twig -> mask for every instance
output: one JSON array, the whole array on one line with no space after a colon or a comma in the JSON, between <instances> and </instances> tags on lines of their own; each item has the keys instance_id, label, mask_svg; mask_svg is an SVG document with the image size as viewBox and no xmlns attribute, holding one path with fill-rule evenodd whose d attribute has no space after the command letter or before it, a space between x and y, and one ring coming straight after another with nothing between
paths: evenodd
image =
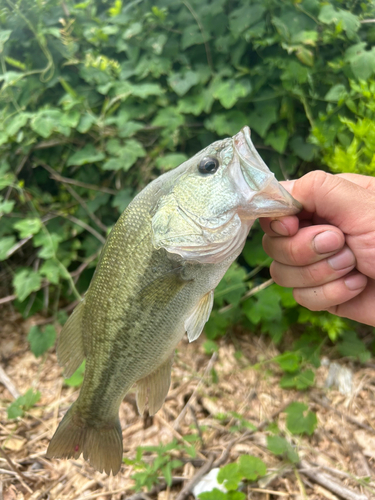
<instances>
[{"instance_id":1,"label":"twig","mask_svg":"<svg viewBox=\"0 0 375 500\"><path fill-rule=\"evenodd\" d=\"M34 500L40 500L52 490L58 483L62 483L66 478L68 474L66 474L54 481L45 489L41 491L41 493L37 496L32 499Z\"/></svg>"},{"instance_id":2,"label":"twig","mask_svg":"<svg viewBox=\"0 0 375 500\"><path fill-rule=\"evenodd\" d=\"M77 218L71 215L65 214L60 214L61 216L70 220L74 223L80 226L89 232L94 236L103 244L105 243L106 239L101 235L93 228L84 222Z\"/></svg>"},{"instance_id":3,"label":"twig","mask_svg":"<svg viewBox=\"0 0 375 500\"><path fill-rule=\"evenodd\" d=\"M125 500L150 500L150 496L149 495L155 495L166 489L168 485L167 485L166 481L161 483L162 484L156 485L150 490L148 495L142 492L139 492L132 495L126 498ZM179 484L183 481L179 478L172 478L172 485Z\"/></svg>"},{"instance_id":4,"label":"twig","mask_svg":"<svg viewBox=\"0 0 375 500\"><path fill-rule=\"evenodd\" d=\"M213 466L214 468L219 467L224 463L225 463L229 456L231 450L234 445L248 437L263 429L273 421L278 415L284 411L287 406L292 402L290 400L286 404L282 405L279 409L272 413L270 417L261 422L255 429L249 430L245 432L240 436L230 441L220 457L214 462Z\"/></svg>"},{"instance_id":5,"label":"twig","mask_svg":"<svg viewBox=\"0 0 375 500\"><path fill-rule=\"evenodd\" d=\"M13 471L17 474L18 478L22 485L26 488L29 493L33 493L32 489L28 486L26 482L29 479L24 476L22 472L18 471L12 460L11 460L1 447L0 448L0 455L6 460ZM33 478L28 478L31 479Z\"/></svg>"},{"instance_id":6,"label":"twig","mask_svg":"<svg viewBox=\"0 0 375 500\"><path fill-rule=\"evenodd\" d=\"M16 399L20 396L20 394L10 378L9 377L4 370L0 364L0 383L2 383L6 388L11 395Z\"/></svg>"},{"instance_id":7,"label":"twig","mask_svg":"<svg viewBox=\"0 0 375 500\"><path fill-rule=\"evenodd\" d=\"M310 397L313 401L327 409L332 411L342 418L353 424L374 434L375 434L375 429L361 422L353 417L349 415L347 415L339 410L338 410L328 403L316 396L312 394Z\"/></svg>"},{"instance_id":8,"label":"twig","mask_svg":"<svg viewBox=\"0 0 375 500\"><path fill-rule=\"evenodd\" d=\"M211 470L214 461L214 457L215 456L211 455L206 462L194 475L185 485L180 492L176 498L176 500L185 500L190 494L192 490L202 477Z\"/></svg>"},{"instance_id":9,"label":"twig","mask_svg":"<svg viewBox=\"0 0 375 500\"><path fill-rule=\"evenodd\" d=\"M211 71L212 73L213 71L213 67L211 53L209 45L206 40L205 33L204 29L199 19L199 18L193 8L188 1L189 0L182 0L182 2L190 12L191 14L194 18L201 32L203 41L205 48L207 60L208 65Z\"/></svg>"},{"instance_id":10,"label":"twig","mask_svg":"<svg viewBox=\"0 0 375 500\"><path fill-rule=\"evenodd\" d=\"M217 353L215 351L212 355L203 375L202 376L188 401L183 408L178 416L175 420L173 424L173 428L176 429L179 425L187 410L189 406L192 402L195 397L198 390L203 381L207 374L212 368L213 365L216 361L217 357Z\"/></svg>"},{"instance_id":11,"label":"twig","mask_svg":"<svg viewBox=\"0 0 375 500\"><path fill-rule=\"evenodd\" d=\"M0 305L10 302L11 302L17 298L17 296L15 295L10 295L5 297L1 299L0 300Z\"/></svg>"},{"instance_id":12,"label":"twig","mask_svg":"<svg viewBox=\"0 0 375 500\"><path fill-rule=\"evenodd\" d=\"M319 484L330 491L338 495L346 500L368 500L368 496L358 493L336 482L332 477L325 473L318 471L316 467L309 463L305 461L301 461L299 467L300 472L306 476L313 481Z\"/></svg>"},{"instance_id":13,"label":"twig","mask_svg":"<svg viewBox=\"0 0 375 500\"><path fill-rule=\"evenodd\" d=\"M86 183L69 178L64 177L52 169L49 165L40 163L40 165L48 171L52 176L56 180L63 183L75 185L75 186L107 193L113 195L117 195L118 191L109 188L96 186L96 185Z\"/></svg>"},{"instance_id":14,"label":"twig","mask_svg":"<svg viewBox=\"0 0 375 500\"><path fill-rule=\"evenodd\" d=\"M254 295L260 291L267 288L273 284L274 280L272 278L258 286L253 288L250 290L241 298L241 302L250 297ZM219 313L221 313L225 312L230 309L234 306L232 304L228 304L228 305L223 307L219 309Z\"/></svg>"},{"instance_id":15,"label":"twig","mask_svg":"<svg viewBox=\"0 0 375 500\"><path fill-rule=\"evenodd\" d=\"M96 215L90 210L85 202L80 195L79 195L69 184L65 186L67 190L78 202L84 209L88 215L97 225L101 229L106 233L108 228L104 225ZM39 159L37 159L37 165L39 165L46 169L52 175L55 180L61 180L61 176L54 171L51 167Z\"/></svg>"}]
</instances>

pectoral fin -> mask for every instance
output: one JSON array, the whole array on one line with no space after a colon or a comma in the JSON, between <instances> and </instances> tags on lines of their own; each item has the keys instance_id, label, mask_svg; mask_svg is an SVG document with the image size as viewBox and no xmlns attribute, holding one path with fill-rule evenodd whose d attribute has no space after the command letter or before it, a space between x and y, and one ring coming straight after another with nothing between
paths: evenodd
<instances>
[{"instance_id":1,"label":"pectoral fin","mask_svg":"<svg viewBox=\"0 0 375 500\"><path fill-rule=\"evenodd\" d=\"M67 378L71 376L83 362L85 356L84 352L82 332L82 320L84 308L84 299L76 307L64 326L61 332L58 340L57 351L58 362L64 369L64 376Z\"/></svg>"},{"instance_id":2,"label":"pectoral fin","mask_svg":"<svg viewBox=\"0 0 375 500\"><path fill-rule=\"evenodd\" d=\"M200 335L203 329L205 324L208 320L213 307L214 293L212 290L203 296L187 319L185 321L184 325L188 336L189 342L196 340Z\"/></svg>"},{"instance_id":3,"label":"pectoral fin","mask_svg":"<svg viewBox=\"0 0 375 500\"><path fill-rule=\"evenodd\" d=\"M159 368L146 377L137 382L137 389L136 398L138 410L141 416L143 413L147 402L150 415L154 415L161 407L167 395L171 381L171 369L173 362L173 354L169 359L162 364Z\"/></svg>"}]
</instances>

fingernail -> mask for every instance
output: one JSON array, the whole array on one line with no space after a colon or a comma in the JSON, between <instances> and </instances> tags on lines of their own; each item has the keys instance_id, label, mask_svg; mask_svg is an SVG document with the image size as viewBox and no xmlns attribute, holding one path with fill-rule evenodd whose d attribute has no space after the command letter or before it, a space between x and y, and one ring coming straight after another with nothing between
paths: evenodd
<instances>
[{"instance_id":1,"label":"fingernail","mask_svg":"<svg viewBox=\"0 0 375 500\"><path fill-rule=\"evenodd\" d=\"M287 181L282 181L281 183L286 190L290 193L292 192L294 184L295 184L296 180L289 180Z\"/></svg>"},{"instance_id":2,"label":"fingernail","mask_svg":"<svg viewBox=\"0 0 375 500\"><path fill-rule=\"evenodd\" d=\"M343 246L343 242L342 238L338 233L331 231L325 231L320 233L315 236L313 240L313 244L315 251L319 254L329 253L339 249Z\"/></svg>"},{"instance_id":3,"label":"fingernail","mask_svg":"<svg viewBox=\"0 0 375 500\"><path fill-rule=\"evenodd\" d=\"M367 282L367 277L363 275L358 273L359 274L355 274L348 277L344 280L345 284L349 290L354 291L365 287Z\"/></svg>"},{"instance_id":4,"label":"fingernail","mask_svg":"<svg viewBox=\"0 0 375 500\"><path fill-rule=\"evenodd\" d=\"M287 228L286 227L282 222L278 220L275 220L270 223L270 224L271 229L277 234L283 236L288 236L289 233Z\"/></svg>"},{"instance_id":5,"label":"fingernail","mask_svg":"<svg viewBox=\"0 0 375 500\"><path fill-rule=\"evenodd\" d=\"M352 251L347 247L341 251L328 259L328 262L331 268L337 271L342 270L355 265L355 257Z\"/></svg>"}]
</instances>

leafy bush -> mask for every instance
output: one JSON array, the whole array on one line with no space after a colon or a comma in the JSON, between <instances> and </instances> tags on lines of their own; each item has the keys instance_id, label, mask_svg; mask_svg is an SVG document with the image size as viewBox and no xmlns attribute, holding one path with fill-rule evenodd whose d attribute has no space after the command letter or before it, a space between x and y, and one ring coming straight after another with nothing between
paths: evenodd
<instances>
[{"instance_id":1,"label":"leafy bush","mask_svg":"<svg viewBox=\"0 0 375 500\"><path fill-rule=\"evenodd\" d=\"M277 176L299 176L324 160L332 169L372 173L374 168L373 110L375 50L369 48L375 39L375 25L364 21L374 17L373 2L303 0L298 2L260 1L198 0L112 1L86 0L81 2L49 0L43 2L6 0L0 8L0 217L0 259L3 263L3 293L26 317L40 310L54 316L60 305L72 301L86 290L106 235L134 195L152 179L181 162L217 138L236 133L246 123L252 128L254 143ZM262 251L259 234L254 229L239 265L234 265L216 292L216 308L206 330L210 339L224 334L230 324L239 321L268 333L278 342L291 324L305 321L341 334L350 328L346 322L332 323L325 314L304 314L287 291L275 286L251 297L250 288L262 284L269 261ZM34 347L38 355L52 343L52 332L42 348Z\"/></svg>"}]
</instances>

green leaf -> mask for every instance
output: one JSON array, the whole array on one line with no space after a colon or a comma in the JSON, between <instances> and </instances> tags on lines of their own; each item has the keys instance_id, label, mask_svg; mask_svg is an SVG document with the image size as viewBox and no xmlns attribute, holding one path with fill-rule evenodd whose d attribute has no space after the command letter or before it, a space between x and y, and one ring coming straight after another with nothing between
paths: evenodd
<instances>
[{"instance_id":1,"label":"green leaf","mask_svg":"<svg viewBox=\"0 0 375 500\"><path fill-rule=\"evenodd\" d=\"M286 352L274 358L273 361L277 362L280 367L283 371L290 372L294 372L298 370L300 366L301 360L301 358L299 354L295 352Z\"/></svg>"},{"instance_id":2,"label":"green leaf","mask_svg":"<svg viewBox=\"0 0 375 500\"><path fill-rule=\"evenodd\" d=\"M13 210L15 203L15 201L11 200L7 200L5 201L0 201L0 213L0 217L11 212ZM2 199L2 196L0 196L0 200Z\"/></svg>"},{"instance_id":3,"label":"green leaf","mask_svg":"<svg viewBox=\"0 0 375 500\"><path fill-rule=\"evenodd\" d=\"M25 394L20 396L8 406L7 411L7 415L8 419L14 419L23 416L25 411L27 411L31 408L40 400L41 394L39 391L33 391L32 389L28 389L28 390Z\"/></svg>"},{"instance_id":4,"label":"green leaf","mask_svg":"<svg viewBox=\"0 0 375 500\"><path fill-rule=\"evenodd\" d=\"M38 134L45 138L50 137L53 132L59 132L66 136L68 136L70 132L70 129L67 125L63 124L64 114L60 110L56 109L46 109L38 112L34 118L33 117L30 123L30 127Z\"/></svg>"},{"instance_id":5,"label":"green leaf","mask_svg":"<svg viewBox=\"0 0 375 500\"><path fill-rule=\"evenodd\" d=\"M220 114L220 113L211 115L210 117L205 120L204 124L207 129L217 133L218 135L223 136L232 136L236 134L242 127L248 124L249 118L242 112L237 110L233 110L226 113Z\"/></svg>"},{"instance_id":6,"label":"green leaf","mask_svg":"<svg viewBox=\"0 0 375 500\"><path fill-rule=\"evenodd\" d=\"M4 44L6 43L10 36L12 32L12 30L8 30L2 29L0 32L0 53L2 53L4 48Z\"/></svg>"},{"instance_id":7,"label":"green leaf","mask_svg":"<svg viewBox=\"0 0 375 500\"><path fill-rule=\"evenodd\" d=\"M232 11L229 16L229 27L234 36L237 37L246 29L255 24L261 19L266 10L265 6L260 3L256 3L252 5L247 4L237 9Z\"/></svg>"},{"instance_id":8,"label":"green leaf","mask_svg":"<svg viewBox=\"0 0 375 500\"><path fill-rule=\"evenodd\" d=\"M192 87L199 83L200 80L198 72L188 70L180 73L172 73L168 78L168 83L175 93L181 96L185 95Z\"/></svg>"},{"instance_id":9,"label":"green leaf","mask_svg":"<svg viewBox=\"0 0 375 500\"><path fill-rule=\"evenodd\" d=\"M365 363L371 358L371 354L362 340L359 339L355 331L351 330L346 330L342 335L339 342L338 341L337 347L341 355L344 356L357 358L361 363Z\"/></svg>"},{"instance_id":10,"label":"green leaf","mask_svg":"<svg viewBox=\"0 0 375 500\"><path fill-rule=\"evenodd\" d=\"M235 263L233 263L225 274L224 276L215 290L215 301L219 306L223 306L225 302L234 306L238 305L243 295L247 290L247 286L244 281L246 277L246 272L244 268Z\"/></svg>"},{"instance_id":11,"label":"green leaf","mask_svg":"<svg viewBox=\"0 0 375 500\"><path fill-rule=\"evenodd\" d=\"M6 130L9 137L11 137L15 135L19 130L21 128L25 126L29 119L32 115L31 113L21 112L20 112L6 122Z\"/></svg>"},{"instance_id":12,"label":"green leaf","mask_svg":"<svg viewBox=\"0 0 375 500\"><path fill-rule=\"evenodd\" d=\"M280 297L276 291L272 287L268 287L257 294L255 298L256 299L246 300L243 305L243 310L248 319L253 323L256 324L263 320L272 321L280 321L282 316L282 312L280 304Z\"/></svg>"},{"instance_id":13,"label":"green leaf","mask_svg":"<svg viewBox=\"0 0 375 500\"><path fill-rule=\"evenodd\" d=\"M276 105L267 104L261 103L263 104L257 104L254 111L249 114L249 119L250 128L255 130L261 137L265 137L267 131L271 125L277 121L277 109Z\"/></svg>"},{"instance_id":14,"label":"green leaf","mask_svg":"<svg viewBox=\"0 0 375 500\"><path fill-rule=\"evenodd\" d=\"M41 275L37 272L29 269L21 268L16 273L13 279L13 285L15 289L15 293L20 301L21 302L33 292L39 290L41 286Z\"/></svg>"},{"instance_id":15,"label":"green leaf","mask_svg":"<svg viewBox=\"0 0 375 500\"><path fill-rule=\"evenodd\" d=\"M287 418L286 424L289 431L293 434L305 434L312 435L317 425L317 419L316 414L308 410L308 406L302 403L298 402L293 402L286 408Z\"/></svg>"},{"instance_id":16,"label":"green leaf","mask_svg":"<svg viewBox=\"0 0 375 500\"><path fill-rule=\"evenodd\" d=\"M41 267L39 271L41 275L46 277L49 282L53 284L57 284L59 283L60 273L60 267L57 261L52 259L49 259L44 262Z\"/></svg>"},{"instance_id":17,"label":"green leaf","mask_svg":"<svg viewBox=\"0 0 375 500\"><path fill-rule=\"evenodd\" d=\"M321 22L325 24L329 24L333 23L336 25L341 25L344 30L346 31L349 38L354 38L355 35L360 26L360 22L359 17L346 10L340 9L336 10L334 6L330 4L327 4L322 7L318 18Z\"/></svg>"},{"instance_id":18,"label":"green leaf","mask_svg":"<svg viewBox=\"0 0 375 500\"><path fill-rule=\"evenodd\" d=\"M315 156L317 151L317 147L315 145L305 142L303 138L299 136L295 136L291 141L290 144L293 151L296 155L306 161L311 161Z\"/></svg>"},{"instance_id":19,"label":"green leaf","mask_svg":"<svg viewBox=\"0 0 375 500\"><path fill-rule=\"evenodd\" d=\"M105 162L102 167L103 170L122 170L127 171L135 163L137 159L146 155L146 152L141 143L134 139L130 139L118 150L115 142L112 143L112 149L116 154L120 158L116 159L111 159Z\"/></svg>"},{"instance_id":20,"label":"green leaf","mask_svg":"<svg viewBox=\"0 0 375 500\"><path fill-rule=\"evenodd\" d=\"M249 455L242 455L239 460L239 464L240 472L244 478L250 481L256 481L260 477L264 476L266 474L267 470L266 464L260 459L256 457Z\"/></svg>"},{"instance_id":21,"label":"green leaf","mask_svg":"<svg viewBox=\"0 0 375 500\"><path fill-rule=\"evenodd\" d=\"M324 98L328 101L337 102L341 100L346 98L348 96L348 92L343 84L337 84L331 88L327 93Z\"/></svg>"},{"instance_id":22,"label":"green leaf","mask_svg":"<svg viewBox=\"0 0 375 500\"><path fill-rule=\"evenodd\" d=\"M76 165L83 165L96 162L102 161L105 157L104 153L96 150L96 149L92 144L88 144L78 151L71 156L69 158L67 162L67 166Z\"/></svg>"},{"instance_id":23,"label":"green leaf","mask_svg":"<svg viewBox=\"0 0 375 500\"><path fill-rule=\"evenodd\" d=\"M97 117L93 115L86 112L86 113L80 116L80 118L79 122L77 126L77 131L83 134L85 134L92 126L94 124L97 122Z\"/></svg>"},{"instance_id":24,"label":"green leaf","mask_svg":"<svg viewBox=\"0 0 375 500\"><path fill-rule=\"evenodd\" d=\"M144 99L150 96L157 96L162 95L163 91L162 87L159 84L155 83L145 83L143 84L138 84L133 86L131 90L132 95Z\"/></svg>"},{"instance_id":25,"label":"green leaf","mask_svg":"<svg viewBox=\"0 0 375 500\"><path fill-rule=\"evenodd\" d=\"M310 369L307 370L299 371L284 374L280 381L280 387L285 388L294 388L298 390L303 390L314 385L315 376L314 372Z\"/></svg>"},{"instance_id":26,"label":"green leaf","mask_svg":"<svg viewBox=\"0 0 375 500\"><path fill-rule=\"evenodd\" d=\"M213 89L213 98L218 99L224 108L229 109L233 107L234 105L240 98L245 97L251 92L251 84L249 80L245 80L237 81L233 79L228 79L230 80L215 82Z\"/></svg>"},{"instance_id":27,"label":"green leaf","mask_svg":"<svg viewBox=\"0 0 375 500\"><path fill-rule=\"evenodd\" d=\"M64 384L73 387L78 387L82 385L84 376L85 366L85 360L84 360L80 367L75 371L71 377L64 380Z\"/></svg>"},{"instance_id":28,"label":"green leaf","mask_svg":"<svg viewBox=\"0 0 375 500\"><path fill-rule=\"evenodd\" d=\"M168 107L164 109L161 109L157 114L155 118L152 123L152 125L157 126L165 127L169 129L175 130L183 124L186 118L178 112L177 108L172 107Z\"/></svg>"},{"instance_id":29,"label":"green leaf","mask_svg":"<svg viewBox=\"0 0 375 500\"><path fill-rule=\"evenodd\" d=\"M7 259L7 255L9 251L15 244L16 240L14 236L6 236L1 238L0 239L0 261Z\"/></svg>"},{"instance_id":30,"label":"green leaf","mask_svg":"<svg viewBox=\"0 0 375 500\"><path fill-rule=\"evenodd\" d=\"M38 251L38 256L44 259L49 259L54 258L59 244L63 238L60 234L54 233L49 233L43 231L36 235L33 239L33 246L42 248Z\"/></svg>"},{"instance_id":31,"label":"green leaf","mask_svg":"<svg viewBox=\"0 0 375 500\"><path fill-rule=\"evenodd\" d=\"M228 498L227 494L215 488L212 490L213 491L200 493L198 497L201 500L228 500Z\"/></svg>"},{"instance_id":32,"label":"green leaf","mask_svg":"<svg viewBox=\"0 0 375 500\"><path fill-rule=\"evenodd\" d=\"M163 172L174 168L178 166L188 160L188 156L182 153L170 153L165 155L158 158L155 163L158 168L163 171Z\"/></svg>"},{"instance_id":33,"label":"green leaf","mask_svg":"<svg viewBox=\"0 0 375 500\"><path fill-rule=\"evenodd\" d=\"M112 206L116 208L118 208L119 212L123 212L129 204L133 198L131 189L129 188L125 188L117 193L114 198L112 202Z\"/></svg>"},{"instance_id":34,"label":"green leaf","mask_svg":"<svg viewBox=\"0 0 375 500\"><path fill-rule=\"evenodd\" d=\"M282 455L289 459L293 463L299 463L299 457L297 453L286 439L279 436L267 436L267 447L273 454L278 455Z\"/></svg>"},{"instance_id":35,"label":"green leaf","mask_svg":"<svg viewBox=\"0 0 375 500\"><path fill-rule=\"evenodd\" d=\"M47 325L43 331L37 326L32 326L30 330L27 338L30 344L30 348L33 353L35 357L39 357L47 351L51 347L54 345L56 338L56 333L55 329L53 325Z\"/></svg>"},{"instance_id":36,"label":"green leaf","mask_svg":"<svg viewBox=\"0 0 375 500\"><path fill-rule=\"evenodd\" d=\"M203 343L203 347L206 355L211 355L215 352L218 352L219 348L216 342L212 340L208 340Z\"/></svg>"},{"instance_id":37,"label":"green leaf","mask_svg":"<svg viewBox=\"0 0 375 500\"><path fill-rule=\"evenodd\" d=\"M289 135L286 129L284 128L279 127L277 130L269 132L265 140L265 144L268 145L272 146L277 152L282 153L285 151L288 140Z\"/></svg>"},{"instance_id":38,"label":"green leaf","mask_svg":"<svg viewBox=\"0 0 375 500\"><path fill-rule=\"evenodd\" d=\"M224 483L226 490L235 490L237 489L242 478L242 475L240 471L239 467L237 463L231 463L226 465L221 468L218 474L217 479L219 483Z\"/></svg>"},{"instance_id":39,"label":"green leaf","mask_svg":"<svg viewBox=\"0 0 375 500\"><path fill-rule=\"evenodd\" d=\"M37 234L40 230L42 228L43 224L40 218L26 218L26 219L16 222L13 226L19 233L20 238L26 238L33 235Z\"/></svg>"},{"instance_id":40,"label":"green leaf","mask_svg":"<svg viewBox=\"0 0 375 500\"><path fill-rule=\"evenodd\" d=\"M366 44L367 43L361 42L351 46L346 50L344 59L349 62L354 75L357 79L362 80L367 80L374 73L375 69L375 52L374 48L368 51L365 50Z\"/></svg>"}]
</instances>

